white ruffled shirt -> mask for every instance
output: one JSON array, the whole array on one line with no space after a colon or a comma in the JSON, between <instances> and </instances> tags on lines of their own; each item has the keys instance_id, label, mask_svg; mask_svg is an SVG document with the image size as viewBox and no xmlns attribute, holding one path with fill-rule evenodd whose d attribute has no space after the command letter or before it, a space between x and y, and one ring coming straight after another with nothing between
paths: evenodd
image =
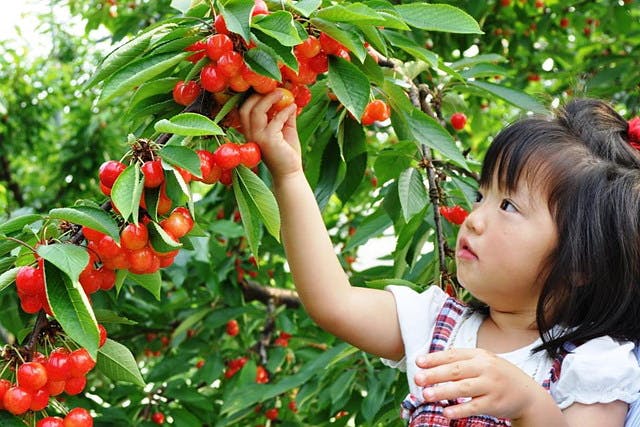
<instances>
[{"instance_id":1,"label":"white ruffled shirt","mask_svg":"<svg viewBox=\"0 0 640 427\"><path fill-rule=\"evenodd\" d=\"M589 340L564 358L559 380L551 385L550 393L560 408L564 409L576 402L584 404L607 403L617 400L631 403L640 397L640 366L634 354L634 344L630 342L618 342L607 336ZM416 356L428 353L436 318L448 296L439 287L432 286L420 294L405 286L387 286L386 289L394 294L405 352L405 356L399 361L381 359L386 365L406 371L410 392L420 400L422 396L421 389L414 382L414 376L420 370L415 363ZM548 377L553 361L544 351L531 354L531 350L542 343L539 339L529 345L507 353L498 354L530 375L540 384ZM483 315L477 312L473 312L458 323L452 333L453 340L447 344L451 348L475 348L478 330L483 320Z\"/></svg>"}]
</instances>

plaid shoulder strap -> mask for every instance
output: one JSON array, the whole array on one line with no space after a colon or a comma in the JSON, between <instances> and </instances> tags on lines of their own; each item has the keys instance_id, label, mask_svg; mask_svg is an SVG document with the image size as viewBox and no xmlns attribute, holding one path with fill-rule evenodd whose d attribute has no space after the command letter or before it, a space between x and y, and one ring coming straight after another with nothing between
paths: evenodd
<instances>
[{"instance_id":1,"label":"plaid shoulder strap","mask_svg":"<svg viewBox=\"0 0 640 427\"><path fill-rule=\"evenodd\" d=\"M456 325L463 316L464 313L467 306L460 301L452 297L448 297L440 311L436 319L434 330L429 350L430 354L432 352L445 350L447 344Z\"/></svg>"}]
</instances>

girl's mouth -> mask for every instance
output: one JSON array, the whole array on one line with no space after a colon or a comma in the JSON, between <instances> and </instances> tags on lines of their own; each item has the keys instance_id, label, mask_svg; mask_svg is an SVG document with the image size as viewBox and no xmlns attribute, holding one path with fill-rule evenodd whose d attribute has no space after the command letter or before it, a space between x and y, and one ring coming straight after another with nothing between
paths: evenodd
<instances>
[{"instance_id":1,"label":"girl's mouth","mask_svg":"<svg viewBox=\"0 0 640 427\"><path fill-rule=\"evenodd\" d=\"M469 260L469 261L478 259L478 257L471 247L467 239L464 237L460 239L456 253L456 257L462 260Z\"/></svg>"}]
</instances>

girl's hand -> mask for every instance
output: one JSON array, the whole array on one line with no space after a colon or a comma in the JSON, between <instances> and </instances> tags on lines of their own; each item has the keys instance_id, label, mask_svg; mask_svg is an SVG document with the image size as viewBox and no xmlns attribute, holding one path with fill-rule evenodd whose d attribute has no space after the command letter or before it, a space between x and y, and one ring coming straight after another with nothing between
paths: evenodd
<instances>
[{"instance_id":1,"label":"girl's hand","mask_svg":"<svg viewBox=\"0 0 640 427\"><path fill-rule=\"evenodd\" d=\"M424 401L431 402L467 397L473 398L465 403L453 405L444 409L444 416L451 419L463 418L475 415L489 415L516 420L525 416L534 402L544 398L540 393L549 394L518 367L494 354L483 349L452 349L444 351L432 353L417 358L416 363L422 370L416 374L414 380L417 385L423 387Z\"/></svg>"},{"instance_id":2,"label":"girl's hand","mask_svg":"<svg viewBox=\"0 0 640 427\"><path fill-rule=\"evenodd\" d=\"M262 156L274 179L282 178L288 175L302 171L302 167L300 147L296 125L296 113L297 107L294 103L280 111L270 120L266 114L276 102L282 98L282 91L276 90L266 95L252 95L246 100L240 109L240 116L244 134L246 138L259 144L262 152Z\"/></svg>"}]
</instances>

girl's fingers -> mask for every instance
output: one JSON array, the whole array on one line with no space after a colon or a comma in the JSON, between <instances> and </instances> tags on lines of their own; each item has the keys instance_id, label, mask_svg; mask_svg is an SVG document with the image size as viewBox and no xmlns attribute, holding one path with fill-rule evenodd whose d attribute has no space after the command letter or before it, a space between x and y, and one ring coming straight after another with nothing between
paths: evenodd
<instances>
[{"instance_id":1,"label":"girl's fingers","mask_svg":"<svg viewBox=\"0 0 640 427\"><path fill-rule=\"evenodd\" d=\"M477 355L479 351L484 351L477 349L450 349L448 350L440 351L422 355L416 358L416 365L421 368L429 368L458 361L469 359Z\"/></svg>"},{"instance_id":2,"label":"girl's fingers","mask_svg":"<svg viewBox=\"0 0 640 427\"><path fill-rule=\"evenodd\" d=\"M486 396L478 396L466 402L446 407L443 411L444 416L450 419L456 419L469 417L480 414L491 414L493 411L491 399Z\"/></svg>"},{"instance_id":3,"label":"girl's fingers","mask_svg":"<svg viewBox=\"0 0 640 427\"><path fill-rule=\"evenodd\" d=\"M293 104L286 107L277 113L271 120L267 125L267 129L277 132L282 130L285 125L289 123L292 114L298 107L294 104Z\"/></svg>"},{"instance_id":4,"label":"girl's fingers","mask_svg":"<svg viewBox=\"0 0 640 427\"><path fill-rule=\"evenodd\" d=\"M480 373L476 365L471 360L463 360L437 366L420 371L415 375L414 380L417 385L424 387L449 381L456 381L464 379L477 377Z\"/></svg>"},{"instance_id":5,"label":"girl's fingers","mask_svg":"<svg viewBox=\"0 0 640 427\"><path fill-rule=\"evenodd\" d=\"M448 400L452 399L473 397L486 395L485 394L490 391L486 389L486 385L480 380L476 378L471 378L462 380L438 384L434 386L430 386L423 389L422 393L426 402L435 402L443 400Z\"/></svg>"}]
</instances>

